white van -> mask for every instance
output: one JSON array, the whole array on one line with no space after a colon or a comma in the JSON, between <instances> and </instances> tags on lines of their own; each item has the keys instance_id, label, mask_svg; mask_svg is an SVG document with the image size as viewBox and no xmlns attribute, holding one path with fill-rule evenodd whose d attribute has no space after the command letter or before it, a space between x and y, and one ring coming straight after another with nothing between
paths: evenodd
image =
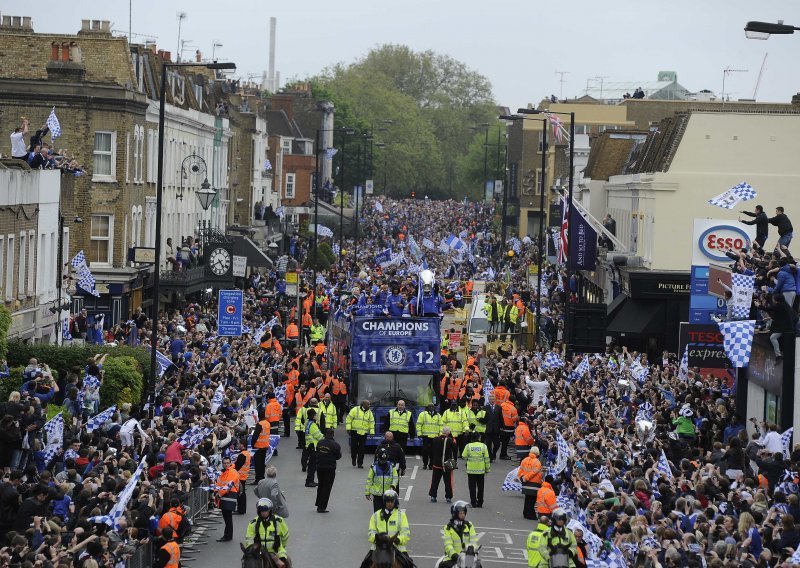
<instances>
[{"instance_id":1,"label":"white van","mask_svg":"<svg viewBox=\"0 0 800 568\"><path fill-rule=\"evenodd\" d=\"M489 297L486 293L473 295L470 312L467 324L468 344L469 351L477 351L488 342L489 323L484 308Z\"/></svg>"}]
</instances>

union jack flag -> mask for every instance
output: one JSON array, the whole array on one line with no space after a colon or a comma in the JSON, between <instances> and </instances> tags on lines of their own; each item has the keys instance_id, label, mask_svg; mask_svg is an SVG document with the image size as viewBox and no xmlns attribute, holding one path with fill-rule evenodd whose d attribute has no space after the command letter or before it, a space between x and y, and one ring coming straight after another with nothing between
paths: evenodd
<instances>
[{"instance_id":1,"label":"union jack flag","mask_svg":"<svg viewBox=\"0 0 800 568\"><path fill-rule=\"evenodd\" d=\"M552 125L554 137L557 143L561 143L563 140L564 128L562 120L558 116L554 114L548 113L547 116L550 123Z\"/></svg>"},{"instance_id":2,"label":"union jack flag","mask_svg":"<svg viewBox=\"0 0 800 568\"><path fill-rule=\"evenodd\" d=\"M569 204L566 198L563 199L562 214L562 221L560 231L560 244L558 250L558 256L557 261L559 265L561 265L567 262L568 238L569 214Z\"/></svg>"}]
</instances>

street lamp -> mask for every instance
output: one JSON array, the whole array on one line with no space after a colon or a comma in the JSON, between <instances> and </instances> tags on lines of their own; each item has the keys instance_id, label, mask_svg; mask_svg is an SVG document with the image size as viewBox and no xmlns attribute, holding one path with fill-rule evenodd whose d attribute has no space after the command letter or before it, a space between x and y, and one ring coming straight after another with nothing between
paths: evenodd
<instances>
[{"instance_id":1,"label":"street lamp","mask_svg":"<svg viewBox=\"0 0 800 568\"><path fill-rule=\"evenodd\" d=\"M159 100L158 140L156 202L155 229L155 245L153 283L153 328L151 332L150 351L150 374L148 386L148 395L151 410L155 405L155 382L157 369L156 344L160 291L160 270L162 238L161 231L161 225L163 201L163 166L165 131L165 120L167 73L169 68L202 67L213 70L233 70L237 68L233 62L216 63L218 62L204 63L189 62L185 63L175 63L162 61Z\"/></svg>"},{"instance_id":2,"label":"street lamp","mask_svg":"<svg viewBox=\"0 0 800 568\"><path fill-rule=\"evenodd\" d=\"M560 112L534 109L520 108L518 112L524 115L532 115L537 114L570 116L570 121L569 134L570 138L569 153L569 162L568 193L567 206L569 212L571 210L573 198L574 170L574 158L575 112ZM568 271L574 263L567 247L564 253L567 260ZM568 222L567 233L567 245L572 242L572 224Z\"/></svg>"},{"instance_id":3,"label":"street lamp","mask_svg":"<svg viewBox=\"0 0 800 568\"><path fill-rule=\"evenodd\" d=\"M217 194L217 190L212 187L206 178L201 184L200 189L195 193L198 199L203 210L207 211Z\"/></svg>"},{"instance_id":4,"label":"street lamp","mask_svg":"<svg viewBox=\"0 0 800 568\"><path fill-rule=\"evenodd\" d=\"M344 250L343 241L343 216L345 187L345 166L346 158L345 153L347 136L355 134L355 129L350 127L345 127L338 130L343 133L343 136L341 152L340 184L339 195L340 200L339 247L339 260L342 260L342 251Z\"/></svg>"},{"instance_id":5,"label":"street lamp","mask_svg":"<svg viewBox=\"0 0 800 568\"><path fill-rule=\"evenodd\" d=\"M537 279L537 290L536 317L535 325L536 335L535 340L537 347L541 347L541 336L540 332L541 316L541 289L543 266L543 259L547 250L547 244L544 234L545 210L545 198L547 158L547 120L545 117L542 121L541 171L539 188L540 194L539 210L540 212L540 219L538 235L539 251L537 266L538 270ZM504 187L503 204L502 216L503 216L502 228L503 238L503 246L505 246L505 221L507 197L507 187ZM502 115L498 119L511 121L524 120L540 120L538 119L528 119L527 117L518 115Z\"/></svg>"},{"instance_id":6,"label":"street lamp","mask_svg":"<svg viewBox=\"0 0 800 568\"><path fill-rule=\"evenodd\" d=\"M386 196L387 174L387 160L388 152L383 152L383 195ZM387 143L383 142L376 142L373 146L383 150L387 147Z\"/></svg>"},{"instance_id":7,"label":"street lamp","mask_svg":"<svg viewBox=\"0 0 800 568\"><path fill-rule=\"evenodd\" d=\"M767 40L772 35L791 35L800 28L784 24L782 19L776 23L753 21L748 21L744 29L747 39Z\"/></svg>"},{"instance_id":8,"label":"street lamp","mask_svg":"<svg viewBox=\"0 0 800 568\"><path fill-rule=\"evenodd\" d=\"M57 314L57 320L55 328L56 334L55 342L59 346L63 341L63 334L61 312L69 308L69 304L62 304L62 291L64 283L64 269L65 267L63 245L63 239L65 223L65 218L62 211L59 212L58 260L57 285L57 297L55 305L50 311ZM75 216L73 220L73 224L80 224L83 222L80 216Z\"/></svg>"},{"instance_id":9,"label":"street lamp","mask_svg":"<svg viewBox=\"0 0 800 568\"><path fill-rule=\"evenodd\" d=\"M469 128L470 130L479 131L483 129L485 133L484 148L484 164L483 181L481 189L481 195L485 195L485 191L487 175L487 157L488 141L489 123L482 123L477 125Z\"/></svg>"}]
</instances>

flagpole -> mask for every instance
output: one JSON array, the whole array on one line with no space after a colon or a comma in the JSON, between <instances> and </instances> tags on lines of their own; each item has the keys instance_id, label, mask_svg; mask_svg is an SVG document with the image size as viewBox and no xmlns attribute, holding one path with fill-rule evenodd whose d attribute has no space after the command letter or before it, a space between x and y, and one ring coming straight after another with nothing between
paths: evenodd
<instances>
[{"instance_id":1,"label":"flagpole","mask_svg":"<svg viewBox=\"0 0 800 568\"><path fill-rule=\"evenodd\" d=\"M320 179L319 154L320 154L320 129L317 129L315 143L315 157L314 208L314 221L315 229L314 233L313 274L312 288L316 294L317 263L319 259L318 238L318 215L319 201Z\"/></svg>"},{"instance_id":2,"label":"flagpole","mask_svg":"<svg viewBox=\"0 0 800 568\"><path fill-rule=\"evenodd\" d=\"M542 121L542 148L541 157L540 198L539 207L540 211L539 234L539 246L538 267L537 284L538 288L537 292L538 300L536 306L536 316L535 329L536 334L535 343L537 347L541 348L541 312L542 294L541 289L543 266L543 258L547 250L548 243L545 240L544 234L545 214L544 210L545 202L545 186L547 162L547 137L548 121L546 117Z\"/></svg>"}]
</instances>

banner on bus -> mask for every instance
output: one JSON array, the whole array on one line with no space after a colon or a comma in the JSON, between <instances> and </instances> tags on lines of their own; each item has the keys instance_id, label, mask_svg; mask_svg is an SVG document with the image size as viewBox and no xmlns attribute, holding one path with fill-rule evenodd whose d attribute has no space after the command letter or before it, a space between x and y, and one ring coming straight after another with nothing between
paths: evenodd
<instances>
[{"instance_id":1,"label":"banner on bus","mask_svg":"<svg viewBox=\"0 0 800 568\"><path fill-rule=\"evenodd\" d=\"M434 318L405 318L389 319L385 318L357 317L353 323L351 359L353 371L370 372L433 373L440 371L440 354L439 349L440 341L438 320Z\"/></svg>"}]
</instances>

